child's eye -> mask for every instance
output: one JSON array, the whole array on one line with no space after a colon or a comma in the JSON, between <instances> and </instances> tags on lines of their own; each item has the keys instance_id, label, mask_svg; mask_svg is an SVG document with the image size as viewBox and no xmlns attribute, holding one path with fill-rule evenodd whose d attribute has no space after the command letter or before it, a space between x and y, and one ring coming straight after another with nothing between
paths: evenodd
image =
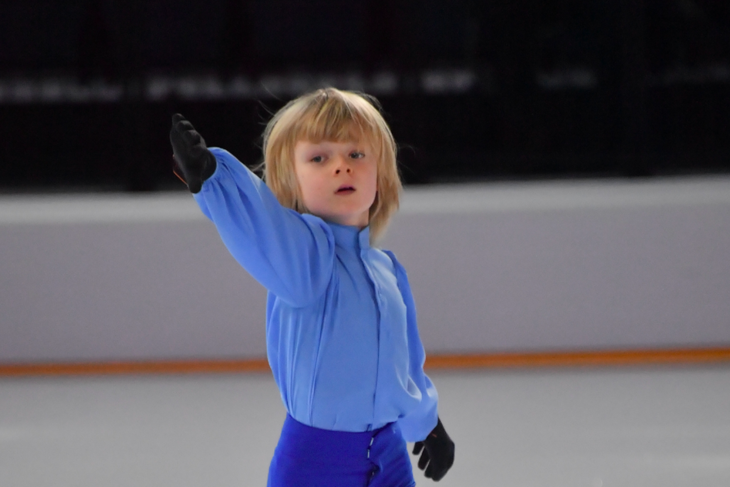
<instances>
[{"instance_id":1,"label":"child's eye","mask_svg":"<svg viewBox=\"0 0 730 487\"><path fill-rule=\"evenodd\" d=\"M364 153L356 151L350 154L350 157L354 159L359 159L364 157L365 156Z\"/></svg>"},{"instance_id":2,"label":"child's eye","mask_svg":"<svg viewBox=\"0 0 730 487\"><path fill-rule=\"evenodd\" d=\"M310 159L311 162L321 162L323 161L323 157L319 155L317 156L315 156Z\"/></svg>"}]
</instances>

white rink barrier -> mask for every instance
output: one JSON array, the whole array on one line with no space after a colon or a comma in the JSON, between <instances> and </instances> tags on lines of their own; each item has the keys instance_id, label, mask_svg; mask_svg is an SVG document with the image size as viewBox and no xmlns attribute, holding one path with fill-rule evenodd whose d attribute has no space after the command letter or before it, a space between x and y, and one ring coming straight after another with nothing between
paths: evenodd
<instances>
[{"instance_id":1,"label":"white rink barrier","mask_svg":"<svg viewBox=\"0 0 730 487\"><path fill-rule=\"evenodd\" d=\"M410 187L381 246L393 250L407 269L417 304L422 342L430 354L439 354L728 347L730 338L730 177L696 177L637 180L595 180L495 183ZM265 356L265 291L232 258L189 194L181 191L146 195L110 194L0 195L0 363L257 359Z\"/></svg>"}]
</instances>

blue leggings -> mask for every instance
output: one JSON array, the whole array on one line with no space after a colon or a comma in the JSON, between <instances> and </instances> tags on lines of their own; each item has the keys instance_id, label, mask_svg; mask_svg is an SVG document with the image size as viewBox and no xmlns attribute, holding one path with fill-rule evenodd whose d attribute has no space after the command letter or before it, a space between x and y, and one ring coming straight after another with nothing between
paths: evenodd
<instances>
[{"instance_id":1,"label":"blue leggings","mask_svg":"<svg viewBox=\"0 0 730 487\"><path fill-rule=\"evenodd\" d=\"M411 465L405 441L396 423L391 423L377 430L359 433L326 430L312 427L300 423L287 415L269 470L268 487L411 487L415 486Z\"/></svg>"}]
</instances>

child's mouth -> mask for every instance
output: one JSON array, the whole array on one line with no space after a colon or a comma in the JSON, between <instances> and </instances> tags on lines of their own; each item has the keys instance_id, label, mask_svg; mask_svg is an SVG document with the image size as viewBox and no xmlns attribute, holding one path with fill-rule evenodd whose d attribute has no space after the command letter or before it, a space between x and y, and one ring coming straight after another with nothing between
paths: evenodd
<instances>
[{"instance_id":1,"label":"child's mouth","mask_svg":"<svg viewBox=\"0 0 730 487\"><path fill-rule=\"evenodd\" d=\"M347 186L349 187L343 187L337 190L336 193L336 194L341 195L350 194L354 192L355 190L354 188Z\"/></svg>"}]
</instances>

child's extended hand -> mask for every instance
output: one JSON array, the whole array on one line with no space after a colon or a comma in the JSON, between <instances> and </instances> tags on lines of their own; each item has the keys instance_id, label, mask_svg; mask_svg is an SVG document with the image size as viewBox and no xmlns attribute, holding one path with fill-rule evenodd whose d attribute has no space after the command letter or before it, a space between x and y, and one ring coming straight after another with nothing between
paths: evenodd
<instances>
[{"instance_id":1,"label":"child's extended hand","mask_svg":"<svg viewBox=\"0 0 730 487\"><path fill-rule=\"evenodd\" d=\"M439 417L437 426L432 431L424 441L416 442L414 445L413 454L418 455L423 450L418 462L418 468L425 471L425 477L438 481L442 479L454 463L455 445L446 432Z\"/></svg>"},{"instance_id":2,"label":"child's extended hand","mask_svg":"<svg viewBox=\"0 0 730 487\"><path fill-rule=\"evenodd\" d=\"M170 133L170 140L173 150L174 157L183 174L186 183L191 193L198 193L204 181L214 173L216 166L215 156L208 150L203 138L181 114L175 114L172 118L172 127Z\"/></svg>"}]
</instances>

